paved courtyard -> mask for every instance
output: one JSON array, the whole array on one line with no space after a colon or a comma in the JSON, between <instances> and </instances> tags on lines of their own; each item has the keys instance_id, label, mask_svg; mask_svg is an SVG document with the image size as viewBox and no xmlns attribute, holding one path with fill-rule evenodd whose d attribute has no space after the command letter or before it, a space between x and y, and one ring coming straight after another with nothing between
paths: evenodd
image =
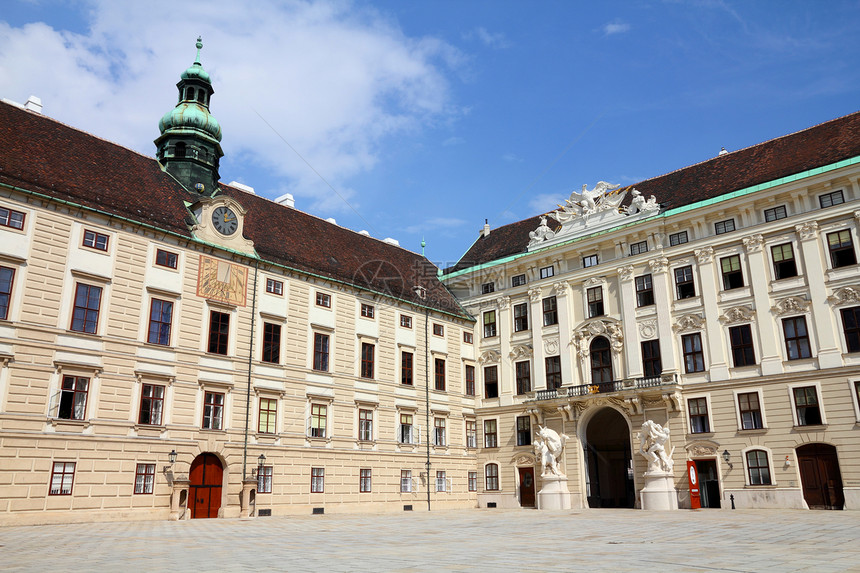
<instances>
[{"instance_id":1,"label":"paved courtyard","mask_svg":"<svg viewBox=\"0 0 860 573\"><path fill-rule=\"evenodd\" d=\"M527 510L460 510L371 515L337 515L258 518L254 520L214 520L102 523L0 528L0 570L7 571L249 571L455 571L478 570L583 571L654 571L807 572L860 571L860 512L767 510L708 510L659 513L630 510L602 510L554 512Z\"/></svg>"}]
</instances>

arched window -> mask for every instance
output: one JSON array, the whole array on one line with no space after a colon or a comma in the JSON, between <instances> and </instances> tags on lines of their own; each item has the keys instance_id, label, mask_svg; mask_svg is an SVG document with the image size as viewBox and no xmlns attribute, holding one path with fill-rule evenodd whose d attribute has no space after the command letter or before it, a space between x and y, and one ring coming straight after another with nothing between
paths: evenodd
<instances>
[{"instance_id":1,"label":"arched window","mask_svg":"<svg viewBox=\"0 0 860 573\"><path fill-rule=\"evenodd\" d=\"M499 491L499 465L492 463L485 465L485 490L490 491Z\"/></svg>"},{"instance_id":2,"label":"arched window","mask_svg":"<svg viewBox=\"0 0 860 573\"><path fill-rule=\"evenodd\" d=\"M771 479L767 452L763 450L751 450L746 453L746 461L750 485L771 485Z\"/></svg>"},{"instance_id":3,"label":"arched window","mask_svg":"<svg viewBox=\"0 0 860 573\"><path fill-rule=\"evenodd\" d=\"M202 104L205 104L205 90L201 89L200 89L197 94L197 101Z\"/></svg>"},{"instance_id":4,"label":"arched window","mask_svg":"<svg viewBox=\"0 0 860 573\"><path fill-rule=\"evenodd\" d=\"M176 144L175 149L174 156L177 157L182 158L186 157L186 145L183 141Z\"/></svg>"},{"instance_id":5,"label":"arched window","mask_svg":"<svg viewBox=\"0 0 860 573\"><path fill-rule=\"evenodd\" d=\"M613 378L611 359L610 344L607 338L600 336L594 338L590 346L590 351L592 378L592 383L597 384L611 382Z\"/></svg>"},{"instance_id":6,"label":"arched window","mask_svg":"<svg viewBox=\"0 0 860 573\"><path fill-rule=\"evenodd\" d=\"M186 90L186 100L193 101L195 98L195 89L192 87L188 87Z\"/></svg>"}]
</instances>

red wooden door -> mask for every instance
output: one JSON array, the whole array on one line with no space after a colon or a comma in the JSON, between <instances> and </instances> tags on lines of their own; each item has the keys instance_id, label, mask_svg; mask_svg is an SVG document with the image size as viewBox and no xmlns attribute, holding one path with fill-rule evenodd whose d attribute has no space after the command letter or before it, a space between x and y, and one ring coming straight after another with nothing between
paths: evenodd
<instances>
[{"instance_id":1,"label":"red wooden door","mask_svg":"<svg viewBox=\"0 0 860 573\"><path fill-rule=\"evenodd\" d=\"M193 518L217 518L221 503L223 476L223 468L219 459L214 454L204 453L197 457L192 463L189 475L190 484L190 504Z\"/></svg>"},{"instance_id":2,"label":"red wooden door","mask_svg":"<svg viewBox=\"0 0 860 573\"><path fill-rule=\"evenodd\" d=\"M535 507L535 493L534 472L534 468L530 467L519 467L520 491L520 502L522 507Z\"/></svg>"}]
</instances>

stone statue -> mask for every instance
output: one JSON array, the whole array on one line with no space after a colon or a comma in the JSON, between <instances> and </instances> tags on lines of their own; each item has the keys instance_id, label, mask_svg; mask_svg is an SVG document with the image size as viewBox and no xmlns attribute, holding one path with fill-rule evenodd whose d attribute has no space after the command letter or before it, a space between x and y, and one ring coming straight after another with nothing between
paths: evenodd
<instances>
[{"instance_id":1,"label":"stone statue","mask_svg":"<svg viewBox=\"0 0 860 573\"><path fill-rule=\"evenodd\" d=\"M651 212L659 209L656 199L653 195L646 201L640 192L634 188L632 191L632 200L630 205L626 209L626 213L629 215L645 212Z\"/></svg>"},{"instance_id":2,"label":"stone statue","mask_svg":"<svg viewBox=\"0 0 860 573\"><path fill-rule=\"evenodd\" d=\"M640 454L644 456L648 461L648 472L672 472L673 466L672 454L674 453L674 446L668 456L665 449L666 442L669 438L670 432L667 424L665 428L651 420L646 420L642 426L642 431L640 434Z\"/></svg>"},{"instance_id":3,"label":"stone statue","mask_svg":"<svg viewBox=\"0 0 860 573\"><path fill-rule=\"evenodd\" d=\"M565 205L559 205L559 209L549 215L562 224L578 217L586 217L591 214L603 211L617 209L627 193L621 193L615 196L607 196L607 192L617 189L621 185L614 185L600 180L591 191L587 189L587 184L582 186L581 192L572 192L569 199L565 199Z\"/></svg>"},{"instance_id":4,"label":"stone statue","mask_svg":"<svg viewBox=\"0 0 860 573\"><path fill-rule=\"evenodd\" d=\"M546 427L538 426L539 430L537 433L538 438L534 443L534 447L537 459L539 459L541 464L541 477L547 477L548 475L561 476L565 476L558 466L558 462L563 452L564 446L568 436L564 434L560 434L551 429Z\"/></svg>"},{"instance_id":5,"label":"stone statue","mask_svg":"<svg viewBox=\"0 0 860 573\"><path fill-rule=\"evenodd\" d=\"M540 216L540 222L539 226L536 230L529 233L530 241L528 246L533 246L545 241L553 238L554 232L547 226L547 219L545 215Z\"/></svg>"}]
</instances>

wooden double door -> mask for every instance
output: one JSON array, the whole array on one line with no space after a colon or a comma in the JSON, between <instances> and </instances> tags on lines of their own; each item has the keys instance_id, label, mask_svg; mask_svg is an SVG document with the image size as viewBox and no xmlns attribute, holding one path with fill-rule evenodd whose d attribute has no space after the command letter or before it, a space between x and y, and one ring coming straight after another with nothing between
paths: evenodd
<instances>
[{"instance_id":1,"label":"wooden double door","mask_svg":"<svg viewBox=\"0 0 860 573\"><path fill-rule=\"evenodd\" d=\"M796 449L802 485L804 498L810 509L843 509L844 503L844 494L837 454L834 446L823 444L809 444Z\"/></svg>"},{"instance_id":2,"label":"wooden double door","mask_svg":"<svg viewBox=\"0 0 860 573\"><path fill-rule=\"evenodd\" d=\"M189 475L190 484L189 501L192 519L199 518L217 518L221 506L223 479L223 467L218 457L210 453L202 453L192 462Z\"/></svg>"},{"instance_id":3,"label":"wooden double door","mask_svg":"<svg viewBox=\"0 0 860 573\"><path fill-rule=\"evenodd\" d=\"M520 503L521 507L535 507L535 484L534 473L535 471L533 467L519 467L518 470L519 474L520 492Z\"/></svg>"}]
</instances>

